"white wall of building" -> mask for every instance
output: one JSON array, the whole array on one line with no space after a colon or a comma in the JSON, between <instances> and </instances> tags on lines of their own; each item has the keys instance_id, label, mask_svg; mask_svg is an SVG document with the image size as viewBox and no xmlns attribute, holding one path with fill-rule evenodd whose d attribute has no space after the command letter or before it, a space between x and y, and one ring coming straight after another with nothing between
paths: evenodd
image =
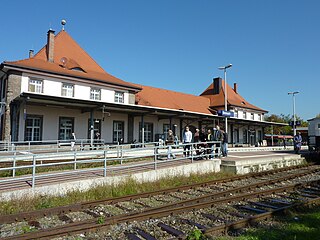
<instances>
[{"instance_id":1,"label":"white wall of building","mask_svg":"<svg viewBox=\"0 0 320 240\"><path fill-rule=\"evenodd\" d=\"M101 102L107 102L114 103L115 99L115 93L116 89L106 88L101 88L101 86L97 86L93 85L75 83L71 81L65 81L65 80L46 77L45 79L38 77L40 76L27 75L23 75L21 83L21 93L25 92L29 92L28 89L29 81L29 77L34 77L38 79L43 79L43 93L39 93L37 94L52 96L61 97L61 91L63 83L67 83L74 84L74 99L90 100L90 91L91 87L95 87L101 90ZM129 95L128 91L117 90L124 93L124 104L129 104Z\"/></svg>"}]
</instances>

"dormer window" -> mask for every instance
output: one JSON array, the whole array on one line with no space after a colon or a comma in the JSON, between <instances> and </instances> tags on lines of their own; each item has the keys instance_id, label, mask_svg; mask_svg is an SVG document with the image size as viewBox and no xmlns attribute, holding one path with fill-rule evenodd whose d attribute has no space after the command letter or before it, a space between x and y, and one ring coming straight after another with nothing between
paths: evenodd
<instances>
[{"instance_id":1,"label":"dormer window","mask_svg":"<svg viewBox=\"0 0 320 240\"><path fill-rule=\"evenodd\" d=\"M118 103L124 103L124 93L119 91L115 91L115 102Z\"/></svg>"},{"instance_id":2,"label":"dormer window","mask_svg":"<svg viewBox=\"0 0 320 240\"><path fill-rule=\"evenodd\" d=\"M74 67L74 68L69 69L71 70L81 72L85 72L82 68L78 67Z\"/></svg>"}]
</instances>

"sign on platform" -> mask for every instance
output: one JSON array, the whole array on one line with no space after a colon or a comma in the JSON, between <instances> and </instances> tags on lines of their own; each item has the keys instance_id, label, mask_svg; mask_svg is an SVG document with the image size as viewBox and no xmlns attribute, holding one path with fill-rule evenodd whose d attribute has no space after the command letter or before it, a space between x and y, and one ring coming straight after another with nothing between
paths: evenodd
<instances>
[{"instance_id":1,"label":"sign on platform","mask_svg":"<svg viewBox=\"0 0 320 240\"><path fill-rule=\"evenodd\" d=\"M230 117L234 117L234 112L222 110L218 110L218 112L217 110L218 116Z\"/></svg>"}]
</instances>

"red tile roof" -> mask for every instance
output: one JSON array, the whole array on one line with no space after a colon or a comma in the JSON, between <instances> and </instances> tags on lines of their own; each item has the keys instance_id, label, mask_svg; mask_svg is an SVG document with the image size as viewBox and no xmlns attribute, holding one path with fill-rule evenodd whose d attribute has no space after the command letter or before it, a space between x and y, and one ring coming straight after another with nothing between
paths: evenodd
<instances>
[{"instance_id":1,"label":"red tile roof","mask_svg":"<svg viewBox=\"0 0 320 240\"><path fill-rule=\"evenodd\" d=\"M210 104L210 100L205 97L199 96L167 90L148 86L136 85L142 88L142 90L136 94L136 102L138 105L151 106L155 107L164 108L194 112L208 114L212 114L209 108Z\"/></svg>"},{"instance_id":2,"label":"red tile roof","mask_svg":"<svg viewBox=\"0 0 320 240\"><path fill-rule=\"evenodd\" d=\"M54 38L54 62L47 61L46 45L32 58L11 62L4 62L4 65L14 66L28 69L35 70L81 78L85 79L89 83L93 80L99 81L105 83L117 85L130 88L136 90L136 103L140 105L179 110L187 111L206 114L212 114L212 109L216 110L224 108L224 82L222 82L222 87L219 94L213 95L213 83L199 96L172 91L163 89L135 84L126 82L111 75L106 72L75 42L67 32L61 30ZM232 89L231 87L227 85L228 95L228 104L235 106L252 109L260 111L268 112L249 103Z\"/></svg>"},{"instance_id":3,"label":"red tile roof","mask_svg":"<svg viewBox=\"0 0 320 240\"><path fill-rule=\"evenodd\" d=\"M113 84L131 88L136 88L135 85L124 81L109 74L92 59L71 37L67 32L61 30L54 38L54 61L52 62L47 61L46 45L34 56L35 57L18 61L8 62L4 62L4 64L14 66L31 69L42 71L56 73L76 77L80 77L89 80L94 80L101 81L105 83ZM77 71L80 69L85 71ZM64 64L62 59L66 62Z\"/></svg>"},{"instance_id":4,"label":"red tile roof","mask_svg":"<svg viewBox=\"0 0 320 240\"><path fill-rule=\"evenodd\" d=\"M202 94L201 92L200 96L206 97L211 100L210 101L210 107L217 110L224 109L225 99L225 97L224 80L222 78L221 90L220 88L219 94L213 94L213 82ZM253 105L247 101L241 96L237 93L227 84L227 104L232 106L250 109L264 112L268 112L267 111Z\"/></svg>"}]
</instances>

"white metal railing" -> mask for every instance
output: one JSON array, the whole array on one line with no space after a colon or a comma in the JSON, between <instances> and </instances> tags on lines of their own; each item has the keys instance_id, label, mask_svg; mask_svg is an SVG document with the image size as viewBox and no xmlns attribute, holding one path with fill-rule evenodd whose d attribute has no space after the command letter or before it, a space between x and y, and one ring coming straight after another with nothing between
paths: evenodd
<instances>
[{"instance_id":1,"label":"white metal railing","mask_svg":"<svg viewBox=\"0 0 320 240\"><path fill-rule=\"evenodd\" d=\"M202 143L195 143L174 145L170 145L171 150L175 158L168 158L168 154L169 146L154 143L150 144L144 144L144 147L137 147L131 144L117 145L103 145L102 149L75 151L56 152L20 154L16 151L12 154L0 155L0 183L16 181L18 180L31 181L31 185L34 189L37 179L48 177L64 175L83 172L102 171L105 178L107 175L107 169L111 169L114 171L129 168L133 168L150 166L156 169L158 164L164 161L175 161L187 159L191 161L202 159L212 159L220 155L220 142L204 142ZM53 168L62 166L69 167L66 169L58 170ZM91 167L80 165L87 164L96 164ZM186 150L187 146L190 150Z\"/></svg>"}]
</instances>

